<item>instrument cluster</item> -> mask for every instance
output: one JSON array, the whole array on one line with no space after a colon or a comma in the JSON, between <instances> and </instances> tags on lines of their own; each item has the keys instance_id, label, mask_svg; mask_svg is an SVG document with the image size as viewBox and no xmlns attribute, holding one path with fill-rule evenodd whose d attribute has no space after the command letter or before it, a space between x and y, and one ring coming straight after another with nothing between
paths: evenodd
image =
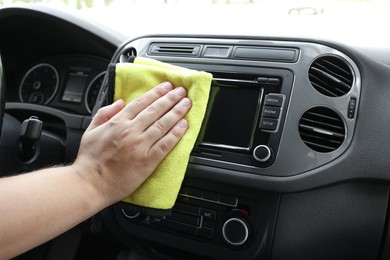
<instances>
[{"instance_id":1,"label":"instrument cluster","mask_svg":"<svg viewBox=\"0 0 390 260\"><path fill-rule=\"evenodd\" d=\"M98 57L79 55L55 57L40 60L29 65L20 71L18 79L18 93L13 96L17 97L14 101L44 105L60 108L81 114L90 114L95 104L101 85L103 81L108 63L108 61Z\"/></svg>"}]
</instances>

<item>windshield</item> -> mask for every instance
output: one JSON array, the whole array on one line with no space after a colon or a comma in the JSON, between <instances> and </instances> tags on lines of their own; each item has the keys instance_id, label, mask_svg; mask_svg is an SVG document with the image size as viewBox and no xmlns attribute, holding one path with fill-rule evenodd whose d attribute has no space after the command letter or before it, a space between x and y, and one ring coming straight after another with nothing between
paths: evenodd
<instances>
[{"instance_id":1,"label":"windshield","mask_svg":"<svg viewBox=\"0 0 390 260\"><path fill-rule=\"evenodd\" d=\"M43 5L62 10L67 10L81 17L109 27L131 38L148 34L184 34L188 33L195 34L247 35L297 37L325 39L339 41L356 46L373 45L379 47L390 47L390 37L383 31L384 25L388 23L387 15L390 5L390 1L384 0L0 0L0 6L9 6L15 4L26 3Z\"/></svg>"}]
</instances>

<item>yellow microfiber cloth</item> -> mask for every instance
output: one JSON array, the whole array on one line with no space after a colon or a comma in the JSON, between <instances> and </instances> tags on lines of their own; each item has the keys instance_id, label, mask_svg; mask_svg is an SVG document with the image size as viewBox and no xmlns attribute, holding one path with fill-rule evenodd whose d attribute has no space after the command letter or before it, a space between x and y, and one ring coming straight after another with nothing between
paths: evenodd
<instances>
[{"instance_id":1,"label":"yellow microfiber cloth","mask_svg":"<svg viewBox=\"0 0 390 260\"><path fill-rule=\"evenodd\" d=\"M185 173L191 151L198 136L205 113L208 101L212 76L211 74L204 72L192 70L172 65L148 58L136 57L133 63L119 63L115 65L115 78L114 101L122 98L126 104L163 82L168 81L172 83L175 87L182 86L186 88L188 93L188 97L192 100L192 107L185 117L189 123L189 128L181 140L163 161L159 165L149 178L132 194L123 201L143 207L154 209L165 210L172 208L179 192Z\"/></svg>"}]
</instances>

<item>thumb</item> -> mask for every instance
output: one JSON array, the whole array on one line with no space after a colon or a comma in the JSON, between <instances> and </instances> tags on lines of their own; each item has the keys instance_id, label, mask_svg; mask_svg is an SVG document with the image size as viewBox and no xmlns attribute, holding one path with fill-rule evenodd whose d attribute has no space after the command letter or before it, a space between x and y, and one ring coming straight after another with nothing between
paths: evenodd
<instances>
[{"instance_id":1,"label":"thumb","mask_svg":"<svg viewBox=\"0 0 390 260\"><path fill-rule=\"evenodd\" d=\"M109 120L120 111L123 109L124 105L124 100L120 99L110 105L100 108L94 117L86 131L89 131L103 124Z\"/></svg>"}]
</instances>

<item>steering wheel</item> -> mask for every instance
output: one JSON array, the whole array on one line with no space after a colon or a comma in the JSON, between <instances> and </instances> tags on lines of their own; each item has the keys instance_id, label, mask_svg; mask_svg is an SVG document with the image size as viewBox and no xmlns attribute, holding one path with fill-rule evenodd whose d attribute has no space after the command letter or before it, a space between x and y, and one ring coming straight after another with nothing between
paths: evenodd
<instances>
[{"instance_id":1,"label":"steering wheel","mask_svg":"<svg viewBox=\"0 0 390 260\"><path fill-rule=\"evenodd\" d=\"M44 132L37 143L32 136L25 133L34 133L34 131L29 131L33 128L31 124L27 125L23 128L22 124L17 118L10 114L5 112L5 84L3 66L0 53L0 177L11 174L16 173L29 171L47 166L49 164L58 164L64 162L64 145L61 139L49 133ZM24 130L25 135L22 135L22 129L26 129ZM31 121L38 121L36 120L30 120Z\"/></svg>"},{"instance_id":2,"label":"steering wheel","mask_svg":"<svg viewBox=\"0 0 390 260\"><path fill-rule=\"evenodd\" d=\"M4 77L2 64L1 53L0 54L0 136L1 138L2 126L3 118L5 107L4 87Z\"/></svg>"}]
</instances>

